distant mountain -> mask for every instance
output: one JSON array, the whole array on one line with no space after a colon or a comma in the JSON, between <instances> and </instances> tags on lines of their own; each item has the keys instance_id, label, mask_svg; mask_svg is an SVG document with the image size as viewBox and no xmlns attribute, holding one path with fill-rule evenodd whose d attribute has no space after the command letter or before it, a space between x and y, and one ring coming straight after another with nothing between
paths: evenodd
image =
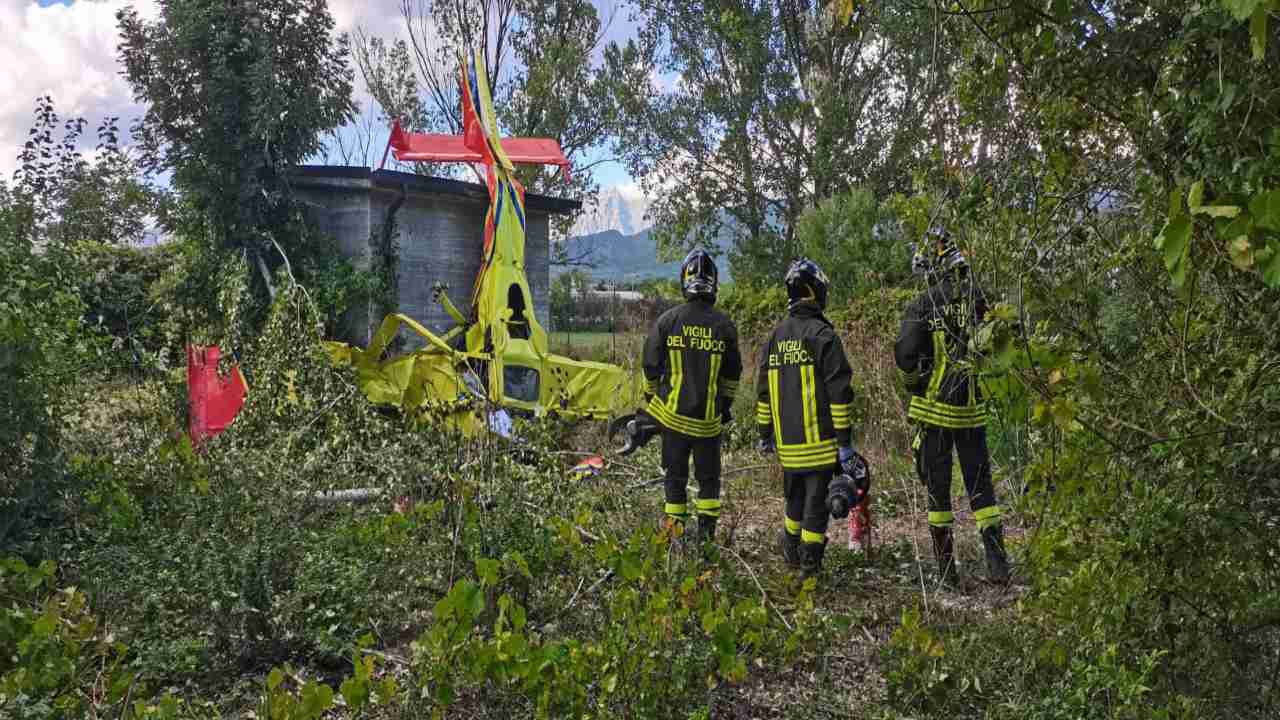
<instances>
[{"instance_id":1,"label":"distant mountain","mask_svg":"<svg viewBox=\"0 0 1280 720\"><path fill-rule=\"evenodd\" d=\"M658 262L656 242L649 228L634 234L625 234L614 229L582 236L571 237L565 243L566 256L570 258L582 258L595 267L585 268L594 280L611 281L636 281L659 277L664 278L676 278L681 261ZM717 262L722 280L730 280L727 260L722 252ZM554 275L573 268L556 267L552 269ZM722 242L722 249L728 246L728 242Z\"/></svg>"},{"instance_id":2,"label":"distant mountain","mask_svg":"<svg viewBox=\"0 0 1280 720\"><path fill-rule=\"evenodd\" d=\"M606 188L598 194L596 204L585 209L576 222L570 234L572 236L587 236L613 230L625 235L635 235L644 231L650 225L645 220L645 214L648 210L649 200L629 186Z\"/></svg>"},{"instance_id":3,"label":"distant mountain","mask_svg":"<svg viewBox=\"0 0 1280 720\"><path fill-rule=\"evenodd\" d=\"M569 238L565 243L566 256L570 258L582 258L595 267L585 268L593 279L608 281L634 281L660 277L673 277L678 273L679 262L669 262L663 263L658 261L656 244L649 229L633 234L625 234L615 229ZM553 268L553 272L562 272L571 268Z\"/></svg>"},{"instance_id":4,"label":"distant mountain","mask_svg":"<svg viewBox=\"0 0 1280 720\"><path fill-rule=\"evenodd\" d=\"M584 259L595 267L586 269L594 279L606 281L632 281L660 277L676 277L679 261L658 262L656 244L645 216L651 203L631 185L609 187L598 194L595 206L587 208L579 217L565 242L566 258ZM725 214L718 243L720 250L718 262L722 280L730 280L725 252L732 245L734 222ZM553 274L559 274L571 268L557 266L552 269Z\"/></svg>"}]
</instances>

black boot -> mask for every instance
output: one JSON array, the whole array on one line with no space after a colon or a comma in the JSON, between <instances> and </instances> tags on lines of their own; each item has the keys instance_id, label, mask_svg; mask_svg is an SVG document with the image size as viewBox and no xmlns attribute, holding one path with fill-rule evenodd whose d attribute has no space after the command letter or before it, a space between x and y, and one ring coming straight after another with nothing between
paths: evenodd
<instances>
[{"instance_id":1,"label":"black boot","mask_svg":"<svg viewBox=\"0 0 1280 720\"><path fill-rule=\"evenodd\" d=\"M800 550L800 537L798 534L794 535L783 530L780 541L780 547L785 563L790 566L799 566L801 563Z\"/></svg>"},{"instance_id":2,"label":"black boot","mask_svg":"<svg viewBox=\"0 0 1280 720\"><path fill-rule=\"evenodd\" d=\"M698 518L698 539L699 543L714 543L717 523L718 518L701 514Z\"/></svg>"},{"instance_id":3,"label":"black boot","mask_svg":"<svg viewBox=\"0 0 1280 720\"><path fill-rule=\"evenodd\" d=\"M817 543L806 542L801 544L800 551L802 563L803 575L806 578L815 576L820 573L826 546L826 541L824 537L823 542Z\"/></svg>"},{"instance_id":4,"label":"black boot","mask_svg":"<svg viewBox=\"0 0 1280 720\"><path fill-rule=\"evenodd\" d=\"M937 561L942 585L949 588L954 589L959 586L958 575L954 560L952 528L948 527L942 527L930 526L930 532Z\"/></svg>"},{"instance_id":5,"label":"black boot","mask_svg":"<svg viewBox=\"0 0 1280 720\"><path fill-rule=\"evenodd\" d=\"M1006 551L1003 542L1002 526L998 524L982 529L980 533L985 552L989 580L993 583L1003 585L1008 584L1010 577L1010 568Z\"/></svg>"}]
</instances>

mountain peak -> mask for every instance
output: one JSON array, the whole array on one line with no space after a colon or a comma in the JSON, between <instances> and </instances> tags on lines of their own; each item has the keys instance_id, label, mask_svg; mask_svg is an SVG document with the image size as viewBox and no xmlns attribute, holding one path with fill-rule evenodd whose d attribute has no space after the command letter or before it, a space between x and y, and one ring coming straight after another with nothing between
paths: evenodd
<instances>
[{"instance_id":1,"label":"mountain peak","mask_svg":"<svg viewBox=\"0 0 1280 720\"><path fill-rule=\"evenodd\" d=\"M590 235L609 230L616 230L625 235L635 235L649 226L644 217L650 203L633 182L602 189L597 195L594 205L587 203L570 233L571 237Z\"/></svg>"}]
</instances>

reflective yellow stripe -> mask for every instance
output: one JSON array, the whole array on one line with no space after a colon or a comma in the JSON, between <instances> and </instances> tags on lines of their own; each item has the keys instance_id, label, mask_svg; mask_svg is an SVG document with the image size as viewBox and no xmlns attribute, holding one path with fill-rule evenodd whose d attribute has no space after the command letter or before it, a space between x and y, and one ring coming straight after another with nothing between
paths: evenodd
<instances>
[{"instance_id":1,"label":"reflective yellow stripe","mask_svg":"<svg viewBox=\"0 0 1280 720\"><path fill-rule=\"evenodd\" d=\"M936 400L948 362L948 357L944 330L935 330L932 335L934 354L934 364L926 395L927 399Z\"/></svg>"},{"instance_id":2,"label":"reflective yellow stripe","mask_svg":"<svg viewBox=\"0 0 1280 720\"><path fill-rule=\"evenodd\" d=\"M957 429L980 427L986 424L986 409L984 404L969 406L956 406L937 401L931 401L921 396L914 396L911 400L908 413L910 419L936 426Z\"/></svg>"},{"instance_id":3,"label":"reflective yellow stripe","mask_svg":"<svg viewBox=\"0 0 1280 720\"><path fill-rule=\"evenodd\" d=\"M785 469L799 470L804 469L826 468L836 464L837 460L837 454L836 443L834 439L826 439L813 444L778 445L777 449L779 461Z\"/></svg>"},{"instance_id":4,"label":"reflective yellow stripe","mask_svg":"<svg viewBox=\"0 0 1280 720\"><path fill-rule=\"evenodd\" d=\"M851 428L851 408L849 404L839 404L833 403L830 405L834 429L838 430Z\"/></svg>"},{"instance_id":5,"label":"reflective yellow stripe","mask_svg":"<svg viewBox=\"0 0 1280 720\"><path fill-rule=\"evenodd\" d=\"M816 398L816 385L813 365L800 366L801 371L803 410L803 420L806 443L813 443L818 441L819 437Z\"/></svg>"},{"instance_id":6,"label":"reflective yellow stripe","mask_svg":"<svg viewBox=\"0 0 1280 720\"><path fill-rule=\"evenodd\" d=\"M782 445L781 438L781 425L779 413L780 398L779 385L779 371L775 368L770 368L768 377L772 420L775 438L775 444L780 447Z\"/></svg>"},{"instance_id":7,"label":"reflective yellow stripe","mask_svg":"<svg viewBox=\"0 0 1280 720\"><path fill-rule=\"evenodd\" d=\"M980 530L989 527L1001 524L1001 508L996 504L991 506L979 509L974 512L975 521Z\"/></svg>"},{"instance_id":8,"label":"reflective yellow stripe","mask_svg":"<svg viewBox=\"0 0 1280 720\"><path fill-rule=\"evenodd\" d=\"M788 517L784 517L785 528L787 533L793 535L797 535L801 533L801 522L792 519Z\"/></svg>"},{"instance_id":9,"label":"reflective yellow stripe","mask_svg":"<svg viewBox=\"0 0 1280 720\"><path fill-rule=\"evenodd\" d=\"M667 515L678 518L682 518L688 516L687 504L665 503L664 510Z\"/></svg>"},{"instance_id":10,"label":"reflective yellow stripe","mask_svg":"<svg viewBox=\"0 0 1280 720\"><path fill-rule=\"evenodd\" d=\"M708 385L705 415L705 419L709 421L718 416L717 407L717 390L718 378L722 357L718 352L711 355L710 370Z\"/></svg>"},{"instance_id":11,"label":"reflective yellow stripe","mask_svg":"<svg viewBox=\"0 0 1280 720\"><path fill-rule=\"evenodd\" d=\"M704 438L717 436L721 431L721 425L718 415L711 421L689 418L669 410L666 403L661 402L655 397L649 403L647 407L649 414L665 428L692 437Z\"/></svg>"},{"instance_id":12,"label":"reflective yellow stripe","mask_svg":"<svg viewBox=\"0 0 1280 720\"><path fill-rule=\"evenodd\" d=\"M825 469L829 469L836 464L836 459L834 455L827 459L819 461L803 461L779 460L784 470L793 472L812 471L820 471Z\"/></svg>"},{"instance_id":13,"label":"reflective yellow stripe","mask_svg":"<svg viewBox=\"0 0 1280 720\"><path fill-rule=\"evenodd\" d=\"M777 446L779 454L783 459L790 458L812 458L825 457L835 452L836 448L834 439L814 444Z\"/></svg>"},{"instance_id":14,"label":"reflective yellow stripe","mask_svg":"<svg viewBox=\"0 0 1280 720\"><path fill-rule=\"evenodd\" d=\"M951 526L954 521L954 514L950 511L930 511L928 514L928 523L933 526L938 527L944 527Z\"/></svg>"},{"instance_id":15,"label":"reflective yellow stripe","mask_svg":"<svg viewBox=\"0 0 1280 720\"><path fill-rule=\"evenodd\" d=\"M802 530L801 535L801 541L804 543L814 543L821 544L825 539L825 535L821 533L817 533L806 530Z\"/></svg>"},{"instance_id":16,"label":"reflective yellow stripe","mask_svg":"<svg viewBox=\"0 0 1280 720\"><path fill-rule=\"evenodd\" d=\"M680 390L682 379L682 355L678 350L669 350L669 360L671 368L671 387L669 395L666 402L668 409L673 413L677 412Z\"/></svg>"},{"instance_id":17,"label":"reflective yellow stripe","mask_svg":"<svg viewBox=\"0 0 1280 720\"><path fill-rule=\"evenodd\" d=\"M771 421L770 404L762 402L757 402L756 407L756 420L759 425L768 425Z\"/></svg>"},{"instance_id":18,"label":"reflective yellow stripe","mask_svg":"<svg viewBox=\"0 0 1280 720\"><path fill-rule=\"evenodd\" d=\"M721 508L721 501L718 499L695 499L695 507L698 515L710 517L719 517Z\"/></svg>"}]
</instances>

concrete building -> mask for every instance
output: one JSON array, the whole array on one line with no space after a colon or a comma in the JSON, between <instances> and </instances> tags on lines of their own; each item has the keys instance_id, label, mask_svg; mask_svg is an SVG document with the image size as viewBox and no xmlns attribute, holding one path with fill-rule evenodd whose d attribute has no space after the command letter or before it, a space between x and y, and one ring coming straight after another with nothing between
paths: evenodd
<instances>
[{"instance_id":1,"label":"concrete building","mask_svg":"<svg viewBox=\"0 0 1280 720\"><path fill-rule=\"evenodd\" d=\"M293 188L321 229L334 235L343 253L356 267L365 269L390 246L395 253L398 311L436 332L446 331L455 324L432 299L432 288L438 281L447 285L450 298L464 312L468 312L472 288L481 262L484 222L489 203L487 188L479 184L392 171L342 166L301 166L292 179ZM580 201L526 194L526 272L537 319L550 331L549 298L549 219L552 214L568 214L580 208ZM375 303L347 310L340 339L364 347L383 318L385 308ZM410 349L418 344L414 338L406 337ZM394 226L394 238L388 238L388 230Z\"/></svg>"}]
</instances>

